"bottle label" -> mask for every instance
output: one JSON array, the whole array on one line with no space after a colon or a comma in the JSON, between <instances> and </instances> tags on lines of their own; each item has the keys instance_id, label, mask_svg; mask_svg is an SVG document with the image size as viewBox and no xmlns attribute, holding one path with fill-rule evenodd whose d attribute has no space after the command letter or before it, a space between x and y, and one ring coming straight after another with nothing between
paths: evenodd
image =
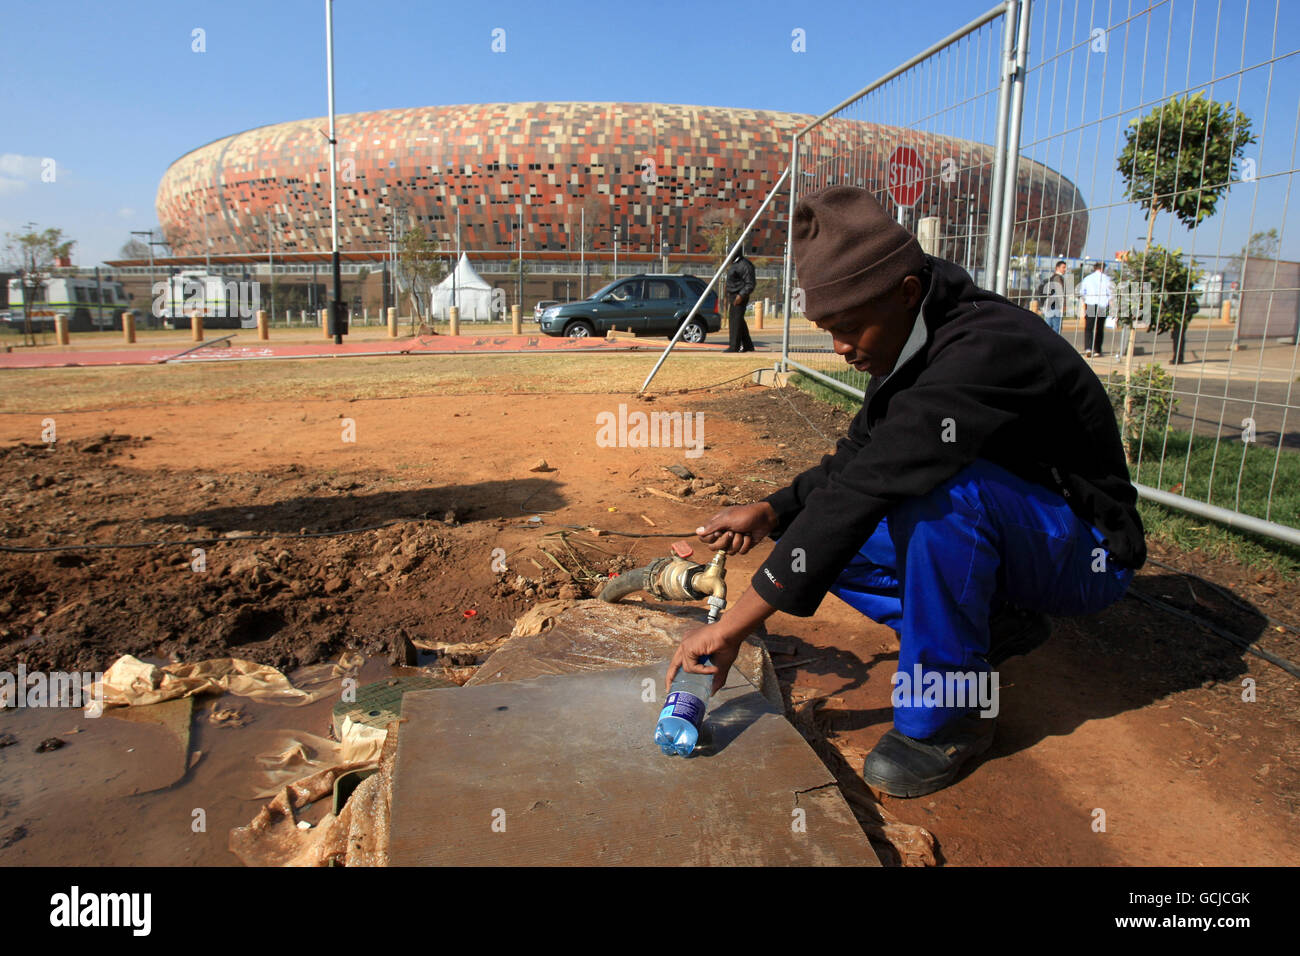
<instances>
[{"instance_id":1,"label":"bottle label","mask_svg":"<svg viewBox=\"0 0 1300 956\"><path fill-rule=\"evenodd\" d=\"M681 691L677 691L669 694L660 715L660 720L670 717L677 717L688 721L694 725L698 731L701 726L705 711L705 703L693 694Z\"/></svg>"}]
</instances>

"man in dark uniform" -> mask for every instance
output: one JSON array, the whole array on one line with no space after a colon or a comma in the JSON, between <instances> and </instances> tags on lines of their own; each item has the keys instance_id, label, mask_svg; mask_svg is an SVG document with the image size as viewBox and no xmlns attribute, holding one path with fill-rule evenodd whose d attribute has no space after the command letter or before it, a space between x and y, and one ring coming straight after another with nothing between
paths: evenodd
<instances>
[{"instance_id":1,"label":"man in dark uniform","mask_svg":"<svg viewBox=\"0 0 1300 956\"><path fill-rule=\"evenodd\" d=\"M732 352L746 352L755 351L745 317L748 301L756 285L755 266L744 256L743 245L733 261L727 276L725 286L729 308L729 347L723 351Z\"/></svg>"},{"instance_id":2,"label":"man in dark uniform","mask_svg":"<svg viewBox=\"0 0 1300 956\"><path fill-rule=\"evenodd\" d=\"M828 591L900 635L899 667L894 679L894 723L867 758L862 773L869 784L895 796L919 796L949 785L967 760L991 746L996 707L977 710L961 691L963 678L992 683L1001 660L1039 645L1049 634L1046 616L1094 614L1120 599L1146 556L1144 534L1112 409L1101 383L1070 344L1031 313L975 286L961 267L928 256L865 190L837 185L802 198L794 212L793 249L809 318L832 336L836 353L871 378L862 407L833 454L760 503L723 509L697 532L713 548L742 554L769 535L777 542L748 589L717 623L687 631L668 672L712 673L719 690L745 636L774 611L811 617Z\"/></svg>"}]
</instances>

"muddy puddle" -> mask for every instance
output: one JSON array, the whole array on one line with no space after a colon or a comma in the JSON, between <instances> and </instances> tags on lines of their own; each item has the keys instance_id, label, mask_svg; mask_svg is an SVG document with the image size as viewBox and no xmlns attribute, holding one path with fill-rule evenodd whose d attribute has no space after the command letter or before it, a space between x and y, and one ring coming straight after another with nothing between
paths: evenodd
<instances>
[{"instance_id":1,"label":"muddy puddle","mask_svg":"<svg viewBox=\"0 0 1300 956\"><path fill-rule=\"evenodd\" d=\"M331 710L339 698L340 678L315 687L326 691L320 699L300 706L270 703L232 695L193 697L187 754L181 744L188 703L172 702L147 708L114 708L93 719L74 708L11 708L0 711L0 735L9 734L18 742L0 749L0 865L215 866L241 864L227 848L229 829L248 824L266 800L254 798L262 774L256 755L277 751L291 732L330 737ZM417 671L372 658L359 673L360 684ZM331 809L326 798L306 809L301 818L314 824ZM247 722L214 724L209 717L215 711L240 711ZM38 745L52 738L64 741L62 746L38 753Z\"/></svg>"}]
</instances>

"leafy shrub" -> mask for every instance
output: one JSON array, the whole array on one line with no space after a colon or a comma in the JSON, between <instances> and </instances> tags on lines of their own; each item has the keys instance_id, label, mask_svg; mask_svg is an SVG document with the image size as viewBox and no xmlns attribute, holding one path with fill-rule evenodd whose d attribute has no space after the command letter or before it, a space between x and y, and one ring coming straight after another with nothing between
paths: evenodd
<instances>
[{"instance_id":1,"label":"leafy shrub","mask_svg":"<svg viewBox=\"0 0 1300 956\"><path fill-rule=\"evenodd\" d=\"M1129 385L1131 412L1126 438L1131 442L1136 442L1145 436L1145 442L1162 437L1170 427L1170 419L1180 400L1173 395L1174 378L1156 362L1134 369ZM1123 427L1125 400L1125 383L1123 371L1109 372L1104 384L1118 423Z\"/></svg>"}]
</instances>

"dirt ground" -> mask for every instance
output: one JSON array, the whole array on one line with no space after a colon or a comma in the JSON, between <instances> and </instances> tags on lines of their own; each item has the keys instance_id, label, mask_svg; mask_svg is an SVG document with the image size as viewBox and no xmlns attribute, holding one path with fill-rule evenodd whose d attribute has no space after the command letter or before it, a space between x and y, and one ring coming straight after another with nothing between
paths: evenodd
<instances>
[{"instance_id":1,"label":"dirt ground","mask_svg":"<svg viewBox=\"0 0 1300 956\"><path fill-rule=\"evenodd\" d=\"M603 575L645 563L687 538L700 522L728 503L758 500L830 449L850 417L797 392L737 384L645 400L627 392L547 394L503 376L496 392L445 387L428 394L388 398L254 397L207 400L193 394L145 405L57 412L58 442L41 442L43 412L0 416L3 519L0 542L11 548L149 542L149 547L0 553L0 670L102 670L123 652L160 662L235 655L291 670L359 649L373 661L401 664L405 637L458 644L501 636L538 597L594 595ZM882 799L891 813L934 834L939 862L951 864L1293 865L1300 861L1300 691L1294 676L1195 624L1131 595L1101 615L1056 621L1048 645L1002 666L1002 711L994 748L950 789L917 800ZM809 711L839 757L832 761L844 787L867 793L855 771L890 721L888 698L898 649L895 635L828 596L815 618L772 617L767 628L785 653L773 655L790 700ZM1133 589L1299 662L1300 586L1273 575L1152 546L1152 556L1200 578L1148 563ZM603 448L596 443L596 416L629 411L703 411L705 450L693 459L680 448ZM22 805L4 797L4 750L0 749L0 862L53 862ZM766 545L728 563L733 601L767 552ZM230 863L218 842L172 862ZM429 663L457 673L477 660L452 651ZM109 844L105 862L135 861ZM696 475L690 482L665 470L681 464ZM1245 678L1254 679L1254 701L1243 700Z\"/></svg>"}]
</instances>

